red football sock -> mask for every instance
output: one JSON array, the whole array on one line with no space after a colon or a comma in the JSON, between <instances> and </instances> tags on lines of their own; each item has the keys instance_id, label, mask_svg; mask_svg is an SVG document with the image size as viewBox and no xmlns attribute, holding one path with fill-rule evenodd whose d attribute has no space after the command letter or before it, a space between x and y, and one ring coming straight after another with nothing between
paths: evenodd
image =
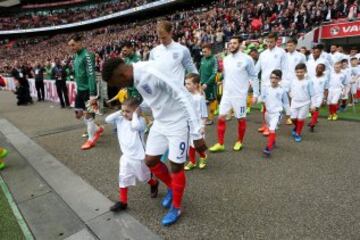
<instances>
[{"instance_id":1,"label":"red football sock","mask_svg":"<svg viewBox=\"0 0 360 240\"><path fill-rule=\"evenodd\" d=\"M238 121L238 142L239 140L242 144L243 142L243 141L246 129L246 119L244 118L240 119Z\"/></svg>"},{"instance_id":2,"label":"red football sock","mask_svg":"<svg viewBox=\"0 0 360 240\"><path fill-rule=\"evenodd\" d=\"M196 152L195 148L194 148L190 146L189 151L189 159L191 163L196 164Z\"/></svg>"},{"instance_id":3,"label":"red football sock","mask_svg":"<svg viewBox=\"0 0 360 240\"><path fill-rule=\"evenodd\" d=\"M151 178L147 183L151 186L155 186L156 185L158 181L155 179Z\"/></svg>"},{"instance_id":4,"label":"red football sock","mask_svg":"<svg viewBox=\"0 0 360 240\"><path fill-rule=\"evenodd\" d=\"M272 150L273 147L275 142L276 136L275 132L270 132L270 133L268 137L268 142L267 146L269 150Z\"/></svg>"},{"instance_id":5,"label":"red football sock","mask_svg":"<svg viewBox=\"0 0 360 240\"><path fill-rule=\"evenodd\" d=\"M163 163L162 162L158 162L155 166L151 167L150 166L150 171L159 179L169 188L171 188L171 177L168 170L167 166Z\"/></svg>"},{"instance_id":6,"label":"red football sock","mask_svg":"<svg viewBox=\"0 0 360 240\"><path fill-rule=\"evenodd\" d=\"M223 145L224 144L224 140L226 128L226 120L222 118L219 118L218 121L217 131L218 133L218 140L219 144Z\"/></svg>"},{"instance_id":7,"label":"red football sock","mask_svg":"<svg viewBox=\"0 0 360 240\"><path fill-rule=\"evenodd\" d=\"M347 102L347 100L343 99L342 102L342 106L346 106Z\"/></svg>"},{"instance_id":8,"label":"red football sock","mask_svg":"<svg viewBox=\"0 0 360 240\"><path fill-rule=\"evenodd\" d=\"M336 114L337 108L337 104L332 104L331 107L331 115L332 115Z\"/></svg>"},{"instance_id":9,"label":"red football sock","mask_svg":"<svg viewBox=\"0 0 360 240\"><path fill-rule=\"evenodd\" d=\"M299 135L301 135L302 130L305 122L305 120L299 120L298 118L297 123L296 133Z\"/></svg>"},{"instance_id":10,"label":"red football sock","mask_svg":"<svg viewBox=\"0 0 360 240\"><path fill-rule=\"evenodd\" d=\"M128 194L128 188L120 188L119 191L119 198L120 202L127 204Z\"/></svg>"},{"instance_id":11,"label":"red football sock","mask_svg":"<svg viewBox=\"0 0 360 240\"><path fill-rule=\"evenodd\" d=\"M197 151L199 154L201 158L205 158L206 157L206 153L204 152Z\"/></svg>"},{"instance_id":12,"label":"red football sock","mask_svg":"<svg viewBox=\"0 0 360 240\"><path fill-rule=\"evenodd\" d=\"M185 173L184 170L181 170L180 172L174 173L171 174L172 178L172 182L173 200L173 206L176 208L180 208L185 187L186 181Z\"/></svg>"},{"instance_id":13,"label":"red football sock","mask_svg":"<svg viewBox=\"0 0 360 240\"><path fill-rule=\"evenodd\" d=\"M315 126L318 120L319 112L319 110L317 110L313 112L312 115L311 121L310 125L313 126Z\"/></svg>"}]
</instances>

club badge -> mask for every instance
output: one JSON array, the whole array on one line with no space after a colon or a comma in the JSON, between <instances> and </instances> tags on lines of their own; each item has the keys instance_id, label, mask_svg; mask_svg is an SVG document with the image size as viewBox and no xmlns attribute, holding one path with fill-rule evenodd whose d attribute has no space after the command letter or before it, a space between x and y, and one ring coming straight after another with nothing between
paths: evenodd
<instances>
[{"instance_id":1,"label":"club badge","mask_svg":"<svg viewBox=\"0 0 360 240\"><path fill-rule=\"evenodd\" d=\"M149 85L147 84L141 86L143 90L147 93L151 95L152 93L152 91Z\"/></svg>"}]
</instances>

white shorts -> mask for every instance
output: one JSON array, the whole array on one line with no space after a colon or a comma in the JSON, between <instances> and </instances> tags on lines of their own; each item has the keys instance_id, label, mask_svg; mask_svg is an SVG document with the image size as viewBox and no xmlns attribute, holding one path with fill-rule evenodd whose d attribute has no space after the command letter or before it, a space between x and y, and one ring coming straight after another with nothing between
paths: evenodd
<instances>
[{"instance_id":1,"label":"white shorts","mask_svg":"<svg viewBox=\"0 0 360 240\"><path fill-rule=\"evenodd\" d=\"M145 164L144 160L134 159L129 158L123 155L120 159L119 162L119 188L123 188L136 185L136 179L142 182L146 182L150 180L151 176L149 168Z\"/></svg>"},{"instance_id":2,"label":"white shorts","mask_svg":"<svg viewBox=\"0 0 360 240\"><path fill-rule=\"evenodd\" d=\"M320 94L316 95L312 98L314 98L314 107L319 108L320 108L323 102L324 95L323 94Z\"/></svg>"},{"instance_id":3,"label":"white shorts","mask_svg":"<svg viewBox=\"0 0 360 240\"><path fill-rule=\"evenodd\" d=\"M229 98L223 97L221 100L219 107L219 115L227 115L231 109L233 109L235 116L238 119L247 117L246 116L246 108L247 106L246 97Z\"/></svg>"},{"instance_id":4,"label":"white shorts","mask_svg":"<svg viewBox=\"0 0 360 240\"><path fill-rule=\"evenodd\" d=\"M351 90L351 86L349 85L347 85L344 90L342 96L341 95L342 100L346 100L350 97L349 96Z\"/></svg>"},{"instance_id":5,"label":"white shorts","mask_svg":"<svg viewBox=\"0 0 360 240\"><path fill-rule=\"evenodd\" d=\"M300 107L295 108L291 107L290 112L291 110L291 116L290 114L291 119L306 119L307 116L309 112L310 105L308 103L307 105Z\"/></svg>"},{"instance_id":6,"label":"white shorts","mask_svg":"<svg viewBox=\"0 0 360 240\"><path fill-rule=\"evenodd\" d=\"M335 89L331 88L330 87L328 94L327 103L330 104L337 104L340 98L342 93L342 89L338 88Z\"/></svg>"},{"instance_id":7,"label":"white shorts","mask_svg":"<svg viewBox=\"0 0 360 240\"><path fill-rule=\"evenodd\" d=\"M150 129L149 135L147 139L146 150L146 154L150 156L158 156L163 155L169 148L169 160L173 162L178 164L185 163L188 149L189 141L189 131L187 127L181 133L174 135L165 135L157 131L154 127Z\"/></svg>"},{"instance_id":8,"label":"white shorts","mask_svg":"<svg viewBox=\"0 0 360 240\"><path fill-rule=\"evenodd\" d=\"M268 127L270 131L274 132L276 130L281 118L281 113L277 112L278 113L273 113L265 112L265 119Z\"/></svg>"}]
</instances>

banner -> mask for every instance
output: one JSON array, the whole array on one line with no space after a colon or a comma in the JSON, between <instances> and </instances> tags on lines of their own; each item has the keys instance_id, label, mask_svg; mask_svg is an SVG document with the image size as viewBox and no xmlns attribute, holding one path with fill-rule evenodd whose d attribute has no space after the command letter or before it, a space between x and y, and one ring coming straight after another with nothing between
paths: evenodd
<instances>
[{"instance_id":1,"label":"banner","mask_svg":"<svg viewBox=\"0 0 360 240\"><path fill-rule=\"evenodd\" d=\"M55 81L51 80L44 80L45 98L45 100L57 103L59 103L59 99L57 93ZM74 107L75 103L76 91L76 83L74 82L66 82L68 91L69 102L71 107ZM6 80L6 85L5 90L14 91L16 90L15 82L13 78L5 78ZM30 95L35 98L37 98L37 93L35 85L35 80L33 79L29 79L30 91Z\"/></svg>"},{"instance_id":2,"label":"banner","mask_svg":"<svg viewBox=\"0 0 360 240\"><path fill-rule=\"evenodd\" d=\"M339 38L356 37L360 37L360 21L356 21L352 22L345 22L333 24L325 25L324 24L321 28L321 39L332 39Z\"/></svg>"}]
</instances>

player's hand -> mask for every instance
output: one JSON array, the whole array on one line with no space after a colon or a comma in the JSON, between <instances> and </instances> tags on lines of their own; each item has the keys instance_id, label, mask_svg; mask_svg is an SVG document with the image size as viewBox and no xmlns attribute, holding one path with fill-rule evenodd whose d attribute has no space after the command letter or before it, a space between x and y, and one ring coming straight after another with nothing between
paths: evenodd
<instances>
[{"instance_id":1,"label":"player's hand","mask_svg":"<svg viewBox=\"0 0 360 240\"><path fill-rule=\"evenodd\" d=\"M140 113L141 115L141 108L139 107L137 107L135 111L139 117Z\"/></svg>"},{"instance_id":2,"label":"player's hand","mask_svg":"<svg viewBox=\"0 0 360 240\"><path fill-rule=\"evenodd\" d=\"M205 140L202 138L200 139L192 141L194 142L194 146L197 151L203 152L207 150L207 148Z\"/></svg>"},{"instance_id":3,"label":"player's hand","mask_svg":"<svg viewBox=\"0 0 360 240\"><path fill-rule=\"evenodd\" d=\"M203 84L202 87L203 91L204 90L207 88L207 84Z\"/></svg>"},{"instance_id":4,"label":"player's hand","mask_svg":"<svg viewBox=\"0 0 360 240\"><path fill-rule=\"evenodd\" d=\"M89 101L91 105L96 105L97 103L97 99L95 98L90 98L90 100Z\"/></svg>"},{"instance_id":5,"label":"player's hand","mask_svg":"<svg viewBox=\"0 0 360 240\"><path fill-rule=\"evenodd\" d=\"M205 127L201 128L200 133L202 136L205 134L205 128L203 128Z\"/></svg>"}]
</instances>

